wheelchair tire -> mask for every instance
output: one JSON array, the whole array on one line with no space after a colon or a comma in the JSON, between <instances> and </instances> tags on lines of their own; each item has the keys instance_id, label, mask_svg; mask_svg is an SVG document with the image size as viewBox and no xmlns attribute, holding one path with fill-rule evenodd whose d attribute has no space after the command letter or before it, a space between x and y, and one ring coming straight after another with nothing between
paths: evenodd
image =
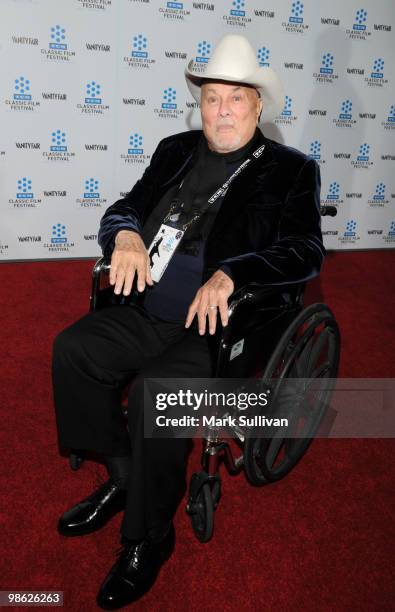
<instances>
[{"instance_id":1,"label":"wheelchair tire","mask_svg":"<svg viewBox=\"0 0 395 612\"><path fill-rule=\"evenodd\" d=\"M276 405L276 397L281 399L281 384L286 378L310 380L323 379L321 394L309 411L305 409L291 419L291 426L301 437L284 437L280 429L273 429L273 437L259 438L246 436L243 455L245 472L249 481L258 486L277 481L286 476L300 460L310 445L326 413L332 390L330 384L325 384L325 379L336 378L338 369L340 349L340 333L336 322L330 309L324 304L313 304L302 311L285 331L267 364L262 379L272 391L272 402ZM307 417L303 435L296 429L299 424L296 419ZM296 396L302 401L298 403L304 406L308 404L307 396L309 389L307 385L303 395ZM288 396L288 406L290 398L294 396Z\"/></svg>"},{"instance_id":2,"label":"wheelchair tire","mask_svg":"<svg viewBox=\"0 0 395 612\"><path fill-rule=\"evenodd\" d=\"M214 522L214 506L210 483L205 483L200 489L195 504L195 512L191 516L192 527L199 541L203 543L209 541L213 534Z\"/></svg>"}]
</instances>

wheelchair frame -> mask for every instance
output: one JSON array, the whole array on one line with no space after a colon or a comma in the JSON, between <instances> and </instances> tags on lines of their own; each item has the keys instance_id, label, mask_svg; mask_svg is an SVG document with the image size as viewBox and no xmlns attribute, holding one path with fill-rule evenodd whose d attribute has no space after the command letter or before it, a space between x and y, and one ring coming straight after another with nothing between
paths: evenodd
<instances>
[{"instance_id":1,"label":"wheelchair frame","mask_svg":"<svg viewBox=\"0 0 395 612\"><path fill-rule=\"evenodd\" d=\"M340 333L334 316L326 304L315 304L303 309L304 283L278 287L263 287L257 284L247 285L234 293L228 308L229 320L227 327L222 328L214 377L232 377L231 352L237 338L243 333L243 344L246 337L245 324L240 325L239 319L248 317L249 336L257 346L263 333L265 340L266 352L260 365L259 376L270 391L278 389L279 383L294 373L296 378L307 379L314 373L316 377L332 379L337 377L340 349ZM275 430L273 438L256 438L237 427L230 428L236 443L243 446L242 454L234 458L229 442L221 437L217 426L208 427L207 434L202 440L201 472L192 474L186 510L190 516L194 532L201 542L206 542L212 537L214 524L214 513L221 496L221 480L219 470L222 459L230 475L238 474L243 467L251 484L258 486L277 481L286 476L301 459L314 437L325 415L331 393L331 388L324 388L322 397L317 400L318 408L307 422L303 435L293 438L284 438ZM102 257L94 265L92 273L92 289L89 309L93 311L108 303L127 304L132 296L115 296L112 286L101 290L101 277L110 271L110 264ZM78 469L84 458L83 454L74 452L69 456L72 469ZM337 211L335 207L321 207L321 214L334 216ZM248 372L247 376L256 376L247 357L244 366ZM323 363L321 358L326 349L328 354ZM280 338L273 331L278 331L279 326L281 330ZM282 450L283 458L276 464Z\"/></svg>"}]
</instances>

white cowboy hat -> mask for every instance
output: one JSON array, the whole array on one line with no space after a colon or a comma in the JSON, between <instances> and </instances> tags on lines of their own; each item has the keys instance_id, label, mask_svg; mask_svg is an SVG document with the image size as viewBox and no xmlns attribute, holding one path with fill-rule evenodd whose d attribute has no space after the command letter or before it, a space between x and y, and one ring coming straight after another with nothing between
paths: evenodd
<instances>
[{"instance_id":1,"label":"white cowboy hat","mask_svg":"<svg viewBox=\"0 0 395 612\"><path fill-rule=\"evenodd\" d=\"M262 118L265 123L274 119L284 108L284 91L280 80L275 71L267 67L260 67L255 53L250 43L245 37L240 35L228 34L223 37L216 46L209 60L203 73L195 73L193 69L194 63L192 59L185 70L185 75L188 87L195 100L200 103L201 86L205 79L217 80L241 83L252 86L259 91L263 104Z\"/></svg>"}]
</instances>

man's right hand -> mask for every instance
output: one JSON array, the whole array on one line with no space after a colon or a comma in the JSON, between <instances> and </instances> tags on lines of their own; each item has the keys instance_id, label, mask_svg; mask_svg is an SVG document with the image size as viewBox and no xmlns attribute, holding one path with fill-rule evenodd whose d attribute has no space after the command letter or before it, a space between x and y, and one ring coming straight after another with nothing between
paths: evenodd
<instances>
[{"instance_id":1,"label":"man's right hand","mask_svg":"<svg viewBox=\"0 0 395 612\"><path fill-rule=\"evenodd\" d=\"M120 230L116 236L115 241L115 247L112 254L109 280L111 285L115 285L114 290L114 294L120 294L123 286L123 293L125 296L130 294L135 275L137 273L137 288L141 293L145 288L145 284L153 285L149 263L149 256L143 241L138 233L130 230Z\"/></svg>"}]
</instances>

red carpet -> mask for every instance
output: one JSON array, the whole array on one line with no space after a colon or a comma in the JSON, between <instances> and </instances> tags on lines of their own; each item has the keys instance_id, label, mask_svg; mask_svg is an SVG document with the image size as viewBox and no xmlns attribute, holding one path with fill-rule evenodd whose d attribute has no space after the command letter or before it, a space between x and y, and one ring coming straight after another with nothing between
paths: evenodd
<instances>
[{"instance_id":1,"label":"red carpet","mask_svg":"<svg viewBox=\"0 0 395 612\"><path fill-rule=\"evenodd\" d=\"M395 593L393 568L394 530L394 465L392 440L316 440L295 470L281 482L264 488L250 487L243 474L232 478L223 470L223 496L216 514L215 536L209 544L200 544L194 537L182 503L176 517L177 540L175 554L164 567L151 593L131 608L140 611L266 611L386 611L393 609ZM87 462L79 472L70 471L67 460L58 454L50 381L51 344L56 333L87 311L92 261L4 264L0 266L2 335L1 436L2 477L0 589L7 590L63 590L66 612L94 611L97 588L112 564L119 542L120 515L98 533L74 539L61 538L56 531L57 516L92 490L98 478L106 476L103 468ZM328 256L321 279L310 286L306 302L325 301L334 311L342 332L341 377L395 377L395 294L394 287L395 251L335 253ZM191 472L198 468L201 446L196 444L189 468Z\"/></svg>"}]
</instances>

